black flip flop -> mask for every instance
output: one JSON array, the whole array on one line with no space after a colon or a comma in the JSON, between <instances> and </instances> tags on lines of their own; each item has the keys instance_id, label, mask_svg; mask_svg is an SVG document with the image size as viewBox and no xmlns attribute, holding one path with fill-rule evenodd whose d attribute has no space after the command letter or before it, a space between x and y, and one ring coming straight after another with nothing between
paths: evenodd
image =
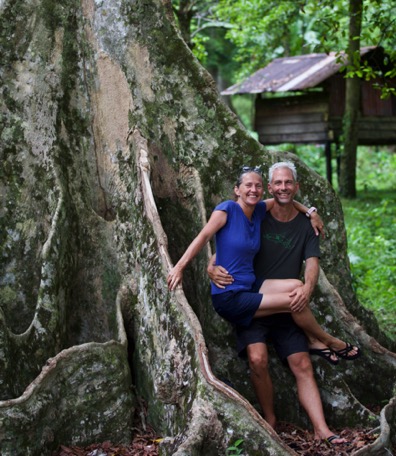
<instances>
[{"instance_id":1,"label":"black flip flop","mask_svg":"<svg viewBox=\"0 0 396 456\"><path fill-rule=\"evenodd\" d=\"M357 346L356 349L357 353L354 355L348 356L348 355L351 351L355 349L355 347L351 345L352 344L346 342L346 347L343 349L337 351L333 350L337 357L341 358L345 360L352 360L356 359L361 356L361 351Z\"/></svg>"},{"instance_id":2,"label":"black flip flop","mask_svg":"<svg viewBox=\"0 0 396 456\"><path fill-rule=\"evenodd\" d=\"M313 349L309 349L309 353L312 355L316 355L321 357L323 358L331 364L336 365L338 364L339 360L334 360L330 357L335 354L338 356L334 351L329 348L319 349L311 348Z\"/></svg>"},{"instance_id":3,"label":"black flip flop","mask_svg":"<svg viewBox=\"0 0 396 456\"><path fill-rule=\"evenodd\" d=\"M334 440L341 439L340 435L334 434L328 437L329 438L324 439L324 442L328 444L330 446L347 445L349 445L349 442L335 443Z\"/></svg>"}]
</instances>

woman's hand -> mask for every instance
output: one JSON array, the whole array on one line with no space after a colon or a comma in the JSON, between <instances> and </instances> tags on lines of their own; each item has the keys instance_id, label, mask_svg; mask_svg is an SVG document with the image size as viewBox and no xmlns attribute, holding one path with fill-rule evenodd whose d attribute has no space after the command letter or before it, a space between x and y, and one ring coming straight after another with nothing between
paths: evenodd
<instances>
[{"instance_id":1,"label":"woman's hand","mask_svg":"<svg viewBox=\"0 0 396 456\"><path fill-rule=\"evenodd\" d=\"M168 287L172 292L177 286L177 285L182 283L183 272L180 268L176 267L172 268L169 273L167 279Z\"/></svg>"},{"instance_id":2,"label":"woman's hand","mask_svg":"<svg viewBox=\"0 0 396 456\"><path fill-rule=\"evenodd\" d=\"M292 291L289 295L292 300L290 306L292 312L301 312L308 304L309 306L310 295L308 287L307 288L304 284L303 286L296 287L296 289Z\"/></svg>"},{"instance_id":3,"label":"woman's hand","mask_svg":"<svg viewBox=\"0 0 396 456\"><path fill-rule=\"evenodd\" d=\"M324 224L321 218L317 212L313 212L310 217L311 224L315 232L316 236L321 235L324 240L325 236Z\"/></svg>"}]
</instances>

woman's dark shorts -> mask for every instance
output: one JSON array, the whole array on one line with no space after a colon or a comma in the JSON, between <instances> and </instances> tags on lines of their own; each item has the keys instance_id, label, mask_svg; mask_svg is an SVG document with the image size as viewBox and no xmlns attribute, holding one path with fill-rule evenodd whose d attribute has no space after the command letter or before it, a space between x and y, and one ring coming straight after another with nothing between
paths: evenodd
<instances>
[{"instance_id":1,"label":"woman's dark shorts","mask_svg":"<svg viewBox=\"0 0 396 456\"><path fill-rule=\"evenodd\" d=\"M248 345L261 342L267 344L272 343L279 357L282 361L286 361L287 357L295 353L308 352L308 345L306 337L304 333L295 323L290 314L284 313L254 319L251 324L247 327L236 326L237 344L237 349L239 356L246 357L246 348Z\"/></svg>"},{"instance_id":2,"label":"woman's dark shorts","mask_svg":"<svg viewBox=\"0 0 396 456\"><path fill-rule=\"evenodd\" d=\"M258 309L262 300L263 295L260 293L256 293L245 291L230 291L219 294L212 295L212 301L215 311L222 317L231 323L244 327L248 326L252 321L253 317Z\"/></svg>"}]
</instances>

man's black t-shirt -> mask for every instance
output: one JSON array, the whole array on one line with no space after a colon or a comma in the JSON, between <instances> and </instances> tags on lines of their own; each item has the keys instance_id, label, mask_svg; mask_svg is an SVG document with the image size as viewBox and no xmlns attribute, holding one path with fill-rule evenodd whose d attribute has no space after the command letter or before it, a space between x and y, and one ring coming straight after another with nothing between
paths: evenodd
<instances>
[{"instance_id":1,"label":"man's black t-shirt","mask_svg":"<svg viewBox=\"0 0 396 456\"><path fill-rule=\"evenodd\" d=\"M265 279L288 279L292 278L299 279L300 277L303 261L311 257L320 257L319 236L316 236L309 219L304 214L300 213L293 219L288 222L281 222L272 217L269 211L261 226L261 247L255 258L254 266L256 278L256 287L257 291Z\"/></svg>"}]
</instances>

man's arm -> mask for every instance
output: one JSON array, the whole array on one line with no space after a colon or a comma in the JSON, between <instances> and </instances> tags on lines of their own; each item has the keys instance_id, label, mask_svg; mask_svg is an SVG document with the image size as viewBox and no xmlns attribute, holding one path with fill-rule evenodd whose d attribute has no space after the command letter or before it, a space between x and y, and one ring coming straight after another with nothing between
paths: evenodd
<instances>
[{"instance_id":1,"label":"man's arm","mask_svg":"<svg viewBox=\"0 0 396 456\"><path fill-rule=\"evenodd\" d=\"M233 278L224 267L215 264L216 260L216 253L210 259L207 268L207 272L209 276L211 281L219 288L224 289L226 285L233 283Z\"/></svg>"},{"instance_id":2,"label":"man's arm","mask_svg":"<svg viewBox=\"0 0 396 456\"><path fill-rule=\"evenodd\" d=\"M324 224L315 207L313 212L308 215L310 220L316 236L320 234L322 235L322 238L325 238ZM296 209L300 212L306 215L308 213L309 209L301 203L293 199L293 204ZM266 207L267 212L273 208L274 204L274 198L270 198L264 200Z\"/></svg>"},{"instance_id":3,"label":"man's arm","mask_svg":"<svg viewBox=\"0 0 396 456\"><path fill-rule=\"evenodd\" d=\"M319 258L315 257L309 257L305 262L304 285L306 287L309 294L309 299L310 299L318 280L319 274Z\"/></svg>"},{"instance_id":4,"label":"man's arm","mask_svg":"<svg viewBox=\"0 0 396 456\"><path fill-rule=\"evenodd\" d=\"M291 304L291 311L298 312L304 309L309 304L311 296L317 283L319 274L319 257L310 257L305 261L305 265L304 282L303 286L297 288L289 295L293 298Z\"/></svg>"}]
</instances>

